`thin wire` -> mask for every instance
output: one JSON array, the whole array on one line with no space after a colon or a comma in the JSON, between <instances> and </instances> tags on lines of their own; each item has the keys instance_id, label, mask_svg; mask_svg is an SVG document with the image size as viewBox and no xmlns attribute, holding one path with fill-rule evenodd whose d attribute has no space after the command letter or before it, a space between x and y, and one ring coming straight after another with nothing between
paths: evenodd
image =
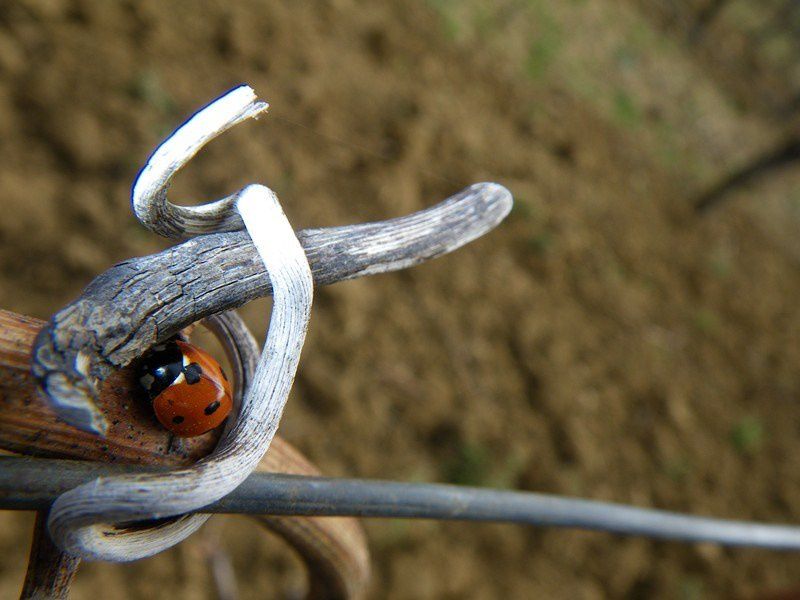
<instances>
[{"instance_id":1,"label":"thin wire","mask_svg":"<svg viewBox=\"0 0 800 600\"><path fill-rule=\"evenodd\" d=\"M203 512L277 515L346 516L502 522L548 527L576 528L686 542L708 542L731 546L743 546L800 551L800 527L707 518L596 501L525 492L495 490L439 484L425 484L254 473L238 488L224 499L204 508ZM72 461L10 457L0 457L0 510L41 510L46 508L63 492L98 477L127 472L142 472L141 467Z\"/></svg>"}]
</instances>

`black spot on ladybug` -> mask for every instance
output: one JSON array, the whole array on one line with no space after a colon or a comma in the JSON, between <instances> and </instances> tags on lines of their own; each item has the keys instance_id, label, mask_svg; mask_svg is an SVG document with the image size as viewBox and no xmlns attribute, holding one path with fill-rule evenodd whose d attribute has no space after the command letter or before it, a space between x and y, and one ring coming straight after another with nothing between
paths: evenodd
<instances>
[{"instance_id":1,"label":"black spot on ladybug","mask_svg":"<svg viewBox=\"0 0 800 600\"><path fill-rule=\"evenodd\" d=\"M214 413L220 406L220 402L218 401L214 401L204 408L204 412L206 415L210 415Z\"/></svg>"},{"instance_id":2,"label":"black spot on ladybug","mask_svg":"<svg viewBox=\"0 0 800 600\"><path fill-rule=\"evenodd\" d=\"M184 421L184 417L179 415L174 417L173 416L172 422L175 424L180 424Z\"/></svg>"},{"instance_id":3,"label":"black spot on ladybug","mask_svg":"<svg viewBox=\"0 0 800 600\"><path fill-rule=\"evenodd\" d=\"M189 385L198 383L203 372L201 366L197 363L189 363L183 370L186 380Z\"/></svg>"}]
</instances>

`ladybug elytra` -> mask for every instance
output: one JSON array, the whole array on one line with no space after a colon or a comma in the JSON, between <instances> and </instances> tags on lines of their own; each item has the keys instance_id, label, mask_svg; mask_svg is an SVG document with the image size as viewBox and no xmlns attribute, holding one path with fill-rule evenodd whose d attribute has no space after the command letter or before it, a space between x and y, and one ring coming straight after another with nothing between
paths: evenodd
<instances>
[{"instance_id":1,"label":"ladybug elytra","mask_svg":"<svg viewBox=\"0 0 800 600\"><path fill-rule=\"evenodd\" d=\"M230 384L220 366L208 353L186 342L175 339L154 347L142 360L138 369L139 381L148 394L158 421L167 429L180 437L191 437L203 434L221 425L231 411L233 404Z\"/></svg>"}]
</instances>

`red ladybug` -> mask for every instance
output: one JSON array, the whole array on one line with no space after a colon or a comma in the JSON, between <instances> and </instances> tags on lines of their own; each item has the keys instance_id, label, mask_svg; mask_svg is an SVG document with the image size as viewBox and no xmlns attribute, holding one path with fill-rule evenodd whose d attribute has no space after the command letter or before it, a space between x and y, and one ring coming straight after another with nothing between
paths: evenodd
<instances>
[{"instance_id":1,"label":"red ladybug","mask_svg":"<svg viewBox=\"0 0 800 600\"><path fill-rule=\"evenodd\" d=\"M143 358L138 370L139 380L151 399L156 416L162 425L179 437L195 437L221 425L231 411L233 404L230 384L220 366L209 354L190 344L179 340L171 340L163 344L156 346Z\"/></svg>"}]
</instances>

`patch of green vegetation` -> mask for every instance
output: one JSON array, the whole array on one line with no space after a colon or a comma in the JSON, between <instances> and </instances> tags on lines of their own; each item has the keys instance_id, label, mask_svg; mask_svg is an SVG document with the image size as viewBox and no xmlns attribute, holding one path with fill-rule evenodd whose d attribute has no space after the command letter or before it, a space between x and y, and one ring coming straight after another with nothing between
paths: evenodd
<instances>
[{"instance_id":1,"label":"patch of green vegetation","mask_svg":"<svg viewBox=\"0 0 800 600\"><path fill-rule=\"evenodd\" d=\"M484 445L480 443L464 443L459 448L454 458L443 466L443 477L446 482L461 485L507 489L516 488L521 474L527 465L528 460L526 456L521 453L512 453L502 459L496 456Z\"/></svg>"},{"instance_id":2,"label":"patch of green vegetation","mask_svg":"<svg viewBox=\"0 0 800 600\"><path fill-rule=\"evenodd\" d=\"M614 256L608 258L604 265L604 274L606 274L610 280L619 281L630 281L634 279L634 274L622 263ZM643 278L640 282L645 283Z\"/></svg>"},{"instance_id":3,"label":"patch of green vegetation","mask_svg":"<svg viewBox=\"0 0 800 600\"><path fill-rule=\"evenodd\" d=\"M509 455L505 459L493 472L490 482L490 486L499 489L511 489L518 488L520 478L528 463L528 458L523 452L517 452Z\"/></svg>"},{"instance_id":4,"label":"patch of green vegetation","mask_svg":"<svg viewBox=\"0 0 800 600\"><path fill-rule=\"evenodd\" d=\"M736 450L741 454L746 455L751 455L757 452L763 444L765 431L763 423L758 417L745 417L738 422L734 427L731 433L731 442Z\"/></svg>"},{"instance_id":5,"label":"patch of green vegetation","mask_svg":"<svg viewBox=\"0 0 800 600\"><path fill-rule=\"evenodd\" d=\"M684 157L684 153L679 148L680 137L671 123L657 118L648 123L648 127L655 132L657 141L656 148L656 155L663 165L667 167L676 168Z\"/></svg>"},{"instance_id":6,"label":"patch of green vegetation","mask_svg":"<svg viewBox=\"0 0 800 600\"><path fill-rule=\"evenodd\" d=\"M597 106L597 102L598 98L608 95L599 81L590 73L583 70L577 69L572 71L566 81L570 88L579 96L590 101Z\"/></svg>"},{"instance_id":7,"label":"patch of green vegetation","mask_svg":"<svg viewBox=\"0 0 800 600\"><path fill-rule=\"evenodd\" d=\"M177 106L173 98L162 84L161 80L157 72L153 70L145 70L138 73L134 78L130 85L129 91L132 97L136 99L141 100L167 116L173 116L177 111Z\"/></svg>"},{"instance_id":8,"label":"patch of green vegetation","mask_svg":"<svg viewBox=\"0 0 800 600\"><path fill-rule=\"evenodd\" d=\"M716 313L706 308L700 308L693 316L693 325L702 332L708 334L712 334L720 330L720 320Z\"/></svg>"},{"instance_id":9,"label":"patch of green vegetation","mask_svg":"<svg viewBox=\"0 0 800 600\"><path fill-rule=\"evenodd\" d=\"M791 191L789 198L789 206L792 213L796 216L800 216L800 189Z\"/></svg>"},{"instance_id":10,"label":"patch of green vegetation","mask_svg":"<svg viewBox=\"0 0 800 600\"><path fill-rule=\"evenodd\" d=\"M536 219L537 211L527 198L517 195L515 198L511 213L512 217L520 218L527 221Z\"/></svg>"},{"instance_id":11,"label":"patch of green vegetation","mask_svg":"<svg viewBox=\"0 0 800 600\"><path fill-rule=\"evenodd\" d=\"M553 237L549 231L542 231L531 236L528 241L531 248L534 253L541 255L545 254L552 248L554 241Z\"/></svg>"},{"instance_id":12,"label":"patch of green vegetation","mask_svg":"<svg viewBox=\"0 0 800 600\"><path fill-rule=\"evenodd\" d=\"M161 139L173 131L175 119L179 116L177 103L163 85L157 72L153 70L145 70L138 73L129 84L128 91L132 98L139 100L152 107L157 115L157 119L153 127L153 133Z\"/></svg>"},{"instance_id":13,"label":"patch of green vegetation","mask_svg":"<svg viewBox=\"0 0 800 600\"><path fill-rule=\"evenodd\" d=\"M478 38L486 40L485 39L489 38L497 26L495 20L495 15L492 9L485 5L480 5L475 9L475 13L472 17L472 26Z\"/></svg>"},{"instance_id":14,"label":"patch of green vegetation","mask_svg":"<svg viewBox=\"0 0 800 600\"><path fill-rule=\"evenodd\" d=\"M619 67L623 69L629 69L635 67L639 61L639 55L635 49L627 45L622 45L617 48L614 53L614 60Z\"/></svg>"},{"instance_id":15,"label":"patch of green vegetation","mask_svg":"<svg viewBox=\"0 0 800 600\"><path fill-rule=\"evenodd\" d=\"M642 286L646 289L650 291L657 291L660 289L659 280L650 274L644 274L639 276L640 281Z\"/></svg>"},{"instance_id":16,"label":"patch of green vegetation","mask_svg":"<svg viewBox=\"0 0 800 600\"><path fill-rule=\"evenodd\" d=\"M730 276L732 269L730 262L726 259L721 257L715 257L710 260L709 265L712 273L719 278L726 278Z\"/></svg>"},{"instance_id":17,"label":"patch of green vegetation","mask_svg":"<svg viewBox=\"0 0 800 600\"><path fill-rule=\"evenodd\" d=\"M635 127L640 124L642 117L641 112L631 95L622 89L617 89L614 94L613 101L613 116L618 122L627 127Z\"/></svg>"},{"instance_id":18,"label":"patch of green vegetation","mask_svg":"<svg viewBox=\"0 0 800 600\"><path fill-rule=\"evenodd\" d=\"M688 458L684 456L669 459L663 466L664 472L671 480L678 482L684 481L690 475L692 470L692 466Z\"/></svg>"},{"instance_id":19,"label":"patch of green vegetation","mask_svg":"<svg viewBox=\"0 0 800 600\"><path fill-rule=\"evenodd\" d=\"M777 34L769 37L759 48L761 54L770 62L776 64L780 64L792 59L796 48L795 42L790 36Z\"/></svg>"},{"instance_id":20,"label":"patch of green vegetation","mask_svg":"<svg viewBox=\"0 0 800 600\"><path fill-rule=\"evenodd\" d=\"M743 32L751 34L757 34L760 27L770 19L770 9L774 10L774 3L768 2L752 2L748 0L735 0L732 2L727 2L719 17L731 26Z\"/></svg>"},{"instance_id":21,"label":"patch of green vegetation","mask_svg":"<svg viewBox=\"0 0 800 600\"><path fill-rule=\"evenodd\" d=\"M658 45L661 43L670 42L669 36L658 34L646 20L641 20L630 25L627 29L625 35L625 42L628 47L636 48L640 51L651 51L663 49Z\"/></svg>"},{"instance_id":22,"label":"patch of green vegetation","mask_svg":"<svg viewBox=\"0 0 800 600\"><path fill-rule=\"evenodd\" d=\"M480 444L465 443L458 450L457 454L444 468L444 477L446 481L454 484L476 486L485 486L489 484L492 470L492 462L490 454L486 447Z\"/></svg>"},{"instance_id":23,"label":"patch of green vegetation","mask_svg":"<svg viewBox=\"0 0 800 600\"><path fill-rule=\"evenodd\" d=\"M729 256L724 251L716 251L711 254L708 262L708 266L712 274L721 279L728 278L731 274L733 270L733 266Z\"/></svg>"},{"instance_id":24,"label":"patch of green vegetation","mask_svg":"<svg viewBox=\"0 0 800 600\"><path fill-rule=\"evenodd\" d=\"M548 10L546 5L536 1L532 6L535 13L535 20L540 30L536 36L529 45L524 67L526 74L532 79L540 79L546 74L563 44L563 38L561 28Z\"/></svg>"},{"instance_id":25,"label":"patch of green vegetation","mask_svg":"<svg viewBox=\"0 0 800 600\"><path fill-rule=\"evenodd\" d=\"M462 29L456 14L456 8L458 3L453 0L428 0L428 3L439 16L441 21L442 27L446 37L451 40L455 40L459 38Z\"/></svg>"},{"instance_id":26,"label":"patch of green vegetation","mask_svg":"<svg viewBox=\"0 0 800 600\"><path fill-rule=\"evenodd\" d=\"M526 74L533 79L538 79L544 76L552 63L558 49L558 44L554 43L553 39L546 35L544 35L534 40L530 45L525 65Z\"/></svg>"},{"instance_id":27,"label":"patch of green vegetation","mask_svg":"<svg viewBox=\"0 0 800 600\"><path fill-rule=\"evenodd\" d=\"M687 576L680 579L678 583L678 597L682 600L701 600L704 596L704 590L702 581L698 577L692 576Z\"/></svg>"}]
</instances>

